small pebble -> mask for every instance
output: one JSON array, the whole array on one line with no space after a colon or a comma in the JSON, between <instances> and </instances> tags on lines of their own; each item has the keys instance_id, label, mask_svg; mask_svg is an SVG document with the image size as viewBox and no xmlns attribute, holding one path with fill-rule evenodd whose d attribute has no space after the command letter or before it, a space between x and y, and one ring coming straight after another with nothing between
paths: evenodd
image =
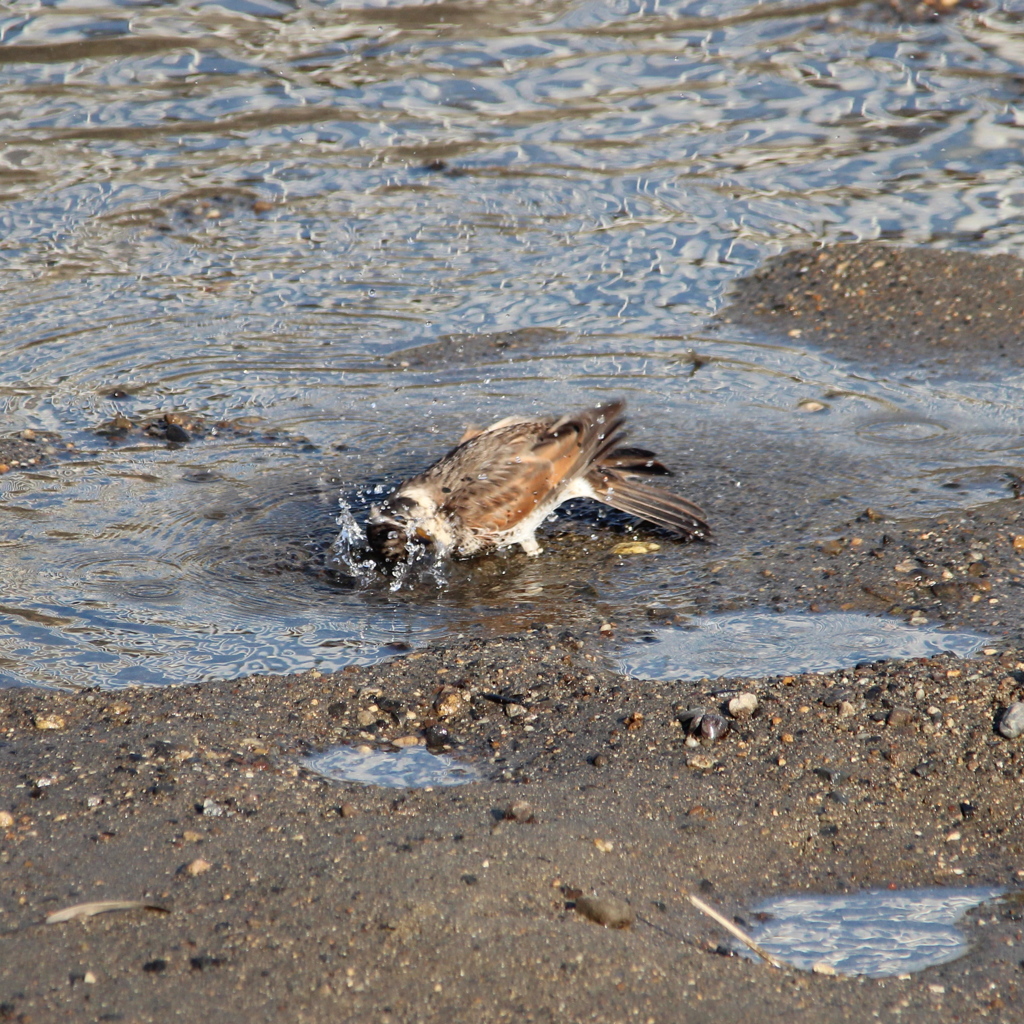
<instances>
[{"instance_id":1,"label":"small pebble","mask_svg":"<svg viewBox=\"0 0 1024 1024\"><path fill-rule=\"evenodd\" d=\"M450 718L460 713L464 708L464 702L460 693L456 692L449 692L438 699L435 704L435 709L439 717L444 718Z\"/></svg>"},{"instance_id":2,"label":"small pebble","mask_svg":"<svg viewBox=\"0 0 1024 1024\"><path fill-rule=\"evenodd\" d=\"M709 770L714 767L714 759L704 754L696 754L689 757L686 762L686 766L700 770Z\"/></svg>"},{"instance_id":3,"label":"small pebble","mask_svg":"<svg viewBox=\"0 0 1024 1024\"><path fill-rule=\"evenodd\" d=\"M196 858L185 866L184 870L187 875L194 877L208 872L212 866L209 862L202 858Z\"/></svg>"},{"instance_id":4,"label":"small pebble","mask_svg":"<svg viewBox=\"0 0 1024 1024\"><path fill-rule=\"evenodd\" d=\"M702 740L709 741L704 745L710 745L725 735L729 730L729 723L724 717L718 714L708 713L701 718L699 726L699 734Z\"/></svg>"},{"instance_id":5,"label":"small pebble","mask_svg":"<svg viewBox=\"0 0 1024 1024\"><path fill-rule=\"evenodd\" d=\"M395 746L400 748L409 747L421 744L419 737L412 735L405 735L389 741Z\"/></svg>"},{"instance_id":6,"label":"small pebble","mask_svg":"<svg viewBox=\"0 0 1024 1024\"><path fill-rule=\"evenodd\" d=\"M11 813L6 811L0 811L0 828L4 828L4 829L13 827L15 823L15 819Z\"/></svg>"},{"instance_id":7,"label":"small pebble","mask_svg":"<svg viewBox=\"0 0 1024 1024\"><path fill-rule=\"evenodd\" d=\"M35 715L32 720L36 729L43 730L63 730L66 726L66 721L63 716L54 714L55 715Z\"/></svg>"},{"instance_id":8,"label":"small pebble","mask_svg":"<svg viewBox=\"0 0 1024 1024\"><path fill-rule=\"evenodd\" d=\"M635 915L630 905L620 899L580 896L575 900L575 908L578 913L592 921L607 928L621 929L630 927L635 922Z\"/></svg>"},{"instance_id":9,"label":"small pebble","mask_svg":"<svg viewBox=\"0 0 1024 1024\"><path fill-rule=\"evenodd\" d=\"M748 692L743 692L729 700L728 705L729 714L738 719L746 718L753 714L758 708L758 699L755 694Z\"/></svg>"},{"instance_id":10,"label":"small pebble","mask_svg":"<svg viewBox=\"0 0 1024 1024\"><path fill-rule=\"evenodd\" d=\"M358 814L358 810L354 804L350 803L343 803L339 809L341 817L346 818L350 818L354 817Z\"/></svg>"},{"instance_id":11,"label":"small pebble","mask_svg":"<svg viewBox=\"0 0 1024 1024\"><path fill-rule=\"evenodd\" d=\"M504 812L504 819L521 823L528 823L534 820L534 817L531 805L526 800L515 800Z\"/></svg>"},{"instance_id":12,"label":"small pebble","mask_svg":"<svg viewBox=\"0 0 1024 1024\"><path fill-rule=\"evenodd\" d=\"M425 738L428 748L436 749L441 748L452 743L452 737L450 731L443 725L439 724L435 724L426 729Z\"/></svg>"},{"instance_id":13,"label":"small pebble","mask_svg":"<svg viewBox=\"0 0 1024 1024\"><path fill-rule=\"evenodd\" d=\"M168 441L178 443L188 443L192 439L190 434L184 428L177 424L173 423L169 423L166 428L165 436Z\"/></svg>"},{"instance_id":14,"label":"small pebble","mask_svg":"<svg viewBox=\"0 0 1024 1024\"><path fill-rule=\"evenodd\" d=\"M998 724L998 730L1001 735L1009 739L1015 739L1024 734L1024 702L1013 702L1001 715Z\"/></svg>"},{"instance_id":15,"label":"small pebble","mask_svg":"<svg viewBox=\"0 0 1024 1024\"><path fill-rule=\"evenodd\" d=\"M213 798L206 798L203 803L201 812L204 816L213 817L220 817L224 816L224 808L217 803Z\"/></svg>"},{"instance_id":16,"label":"small pebble","mask_svg":"<svg viewBox=\"0 0 1024 1024\"><path fill-rule=\"evenodd\" d=\"M895 707L890 710L886 718L887 725L892 728L896 728L908 725L914 721L915 715L913 711L909 709L901 707Z\"/></svg>"},{"instance_id":17,"label":"small pebble","mask_svg":"<svg viewBox=\"0 0 1024 1024\"><path fill-rule=\"evenodd\" d=\"M849 701L851 694L849 690L837 687L829 690L824 697L822 702L826 708L837 708L843 701Z\"/></svg>"},{"instance_id":18,"label":"small pebble","mask_svg":"<svg viewBox=\"0 0 1024 1024\"><path fill-rule=\"evenodd\" d=\"M617 544L611 549L614 554L624 555L645 554L654 552L660 549L660 545L652 542L644 542L634 541L632 542L622 542Z\"/></svg>"},{"instance_id":19,"label":"small pebble","mask_svg":"<svg viewBox=\"0 0 1024 1024\"><path fill-rule=\"evenodd\" d=\"M509 703L511 704L506 704L504 708L506 716L511 719L520 717L526 714L527 710L523 705L516 703Z\"/></svg>"}]
</instances>

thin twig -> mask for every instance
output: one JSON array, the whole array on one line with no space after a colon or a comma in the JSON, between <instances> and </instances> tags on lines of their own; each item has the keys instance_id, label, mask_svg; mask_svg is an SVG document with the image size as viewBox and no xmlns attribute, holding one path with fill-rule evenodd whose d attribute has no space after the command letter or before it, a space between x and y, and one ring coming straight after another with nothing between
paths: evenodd
<instances>
[{"instance_id":1,"label":"thin twig","mask_svg":"<svg viewBox=\"0 0 1024 1024\"><path fill-rule=\"evenodd\" d=\"M775 957L764 950L740 928L706 903L688 892L684 892L687 899L699 910L709 916L770 965L777 968L783 968L784 964Z\"/></svg>"}]
</instances>

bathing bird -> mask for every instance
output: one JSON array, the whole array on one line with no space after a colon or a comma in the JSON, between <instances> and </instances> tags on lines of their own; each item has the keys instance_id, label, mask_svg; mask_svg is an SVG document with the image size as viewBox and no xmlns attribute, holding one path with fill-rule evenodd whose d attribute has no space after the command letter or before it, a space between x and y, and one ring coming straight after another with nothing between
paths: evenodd
<instances>
[{"instance_id":1,"label":"bathing bird","mask_svg":"<svg viewBox=\"0 0 1024 1024\"><path fill-rule=\"evenodd\" d=\"M407 557L418 549L430 548L440 557L469 556L518 544L528 556L542 553L535 534L538 527L559 505L573 498L589 498L667 529L682 539L703 539L710 533L700 506L648 480L673 475L650 451L621 445L625 437L624 401L619 400L559 417L506 417L484 429L468 429L458 444L425 471L404 481L379 505L372 506L367 528L368 543L379 556L392 561Z\"/></svg>"}]
</instances>

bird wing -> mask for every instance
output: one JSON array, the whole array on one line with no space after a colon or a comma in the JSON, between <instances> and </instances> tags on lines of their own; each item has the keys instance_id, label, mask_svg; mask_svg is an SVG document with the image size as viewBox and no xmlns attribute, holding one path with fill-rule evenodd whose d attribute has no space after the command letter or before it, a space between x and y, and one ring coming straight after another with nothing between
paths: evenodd
<instances>
[{"instance_id":1,"label":"bird wing","mask_svg":"<svg viewBox=\"0 0 1024 1024\"><path fill-rule=\"evenodd\" d=\"M684 538L707 538L710 533L704 512L698 505L666 489L641 482L635 478L652 472L645 467L643 473L635 469L614 468L603 463L589 470L586 478L598 500L613 507L665 528Z\"/></svg>"},{"instance_id":2,"label":"bird wing","mask_svg":"<svg viewBox=\"0 0 1024 1024\"><path fill-rule=\"evenodd\" d=\"M470 524L480 533L500 532L512 529L541 505L551 501L570 482L579 476L596 460L609 452L622 437L624 403L616 402L560 418L498 424L464 442L423 475L444 495L442 509Z\"/></svg>"}]
</instances>

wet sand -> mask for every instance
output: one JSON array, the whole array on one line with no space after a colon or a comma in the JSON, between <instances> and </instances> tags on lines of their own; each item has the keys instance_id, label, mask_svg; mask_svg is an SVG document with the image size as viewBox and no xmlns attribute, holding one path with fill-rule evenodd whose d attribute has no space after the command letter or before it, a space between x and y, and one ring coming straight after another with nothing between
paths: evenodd
<instances>
[{"instance_id":1,"label":"wet sand","mask_svg":"<svg viewBox=\"0 0 1024 1024\"><path fill-rule=\"evenodd\" d=\"M731 916L776 893L942 885L1024 885L1024 741L1002 738L994 726L1004 707L1024 696L1021 506L1009 481L1005 501L926 520L886 520L870 510L837 521L830 537L783 544L720 567L702 600L702 611L739 607L868 611L971 628L994 637L986 655L877 663L834 673L688 683L639 681L612 671L608 653L646 619L610 624L579 615L569 629L548 624L497 640L450 642L369 667L158 690L68 693L22 689L0 695L0 1021L213 1021L720 1021L1020 1020L1024 1009L1024 919L1015 905L989 909L964 924L975 946L966 958L901 980L840 979L769 967L717 951L726 935L684 900L692 890ZM474 763L491 782L431 791L389 791L323 780L301 765L304 754L338 743L401 744L428 740ZM853 260L866 276L853 313L829 287L815 313L834 325L841 313L862 320L862 333L824 329L819 343L843 347L844 358L881 359L870 327L892 303L881 286L893 268L869 245L818 260L819 270ZM763 297L785 288L795 256L770 262L722 319L772 335L798 329ZM757 694L759 709L712 746L689 745L678 714L695 704L719 709L740 690ZM930 253L918 285L947 295L951 277L980 282L1015 271L975 256ZM947 308L922 300L920 317L935 309L934 331L886 333L889 339L913 338L903 357L918 362L949 355ZM572 909L578 892L626 900L637 917L630 929L604 929ZM43 918L60 907L101 899L145 899L170 912L131 910L48 926ZM962 331L954 347L963 365L991 365L1002 336ZM1019 312L1005 306L1005 337L1019 339Z\"/></svg>"}]
</instances>

